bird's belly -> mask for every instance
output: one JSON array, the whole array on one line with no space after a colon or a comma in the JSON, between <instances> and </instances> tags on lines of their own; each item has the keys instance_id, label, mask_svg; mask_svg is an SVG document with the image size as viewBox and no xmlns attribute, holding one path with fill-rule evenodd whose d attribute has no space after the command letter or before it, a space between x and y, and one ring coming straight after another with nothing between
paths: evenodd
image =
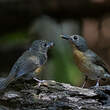
<instances>
[{"instance_id":1,"label":"bird's belly","mask_svg":"<svg viewBox=\"0 0 110 110\"><path fill-rule=\"evenodd\" d=\"M82 52L74 52L74 54L75 62L81 72L82 72L87 76L89 76L87 77L93 80L96 80L98 78L99 74L99 70L97 70L98 68L94 66L97 66L93 64Z\"/></svg>"}]
</instances>

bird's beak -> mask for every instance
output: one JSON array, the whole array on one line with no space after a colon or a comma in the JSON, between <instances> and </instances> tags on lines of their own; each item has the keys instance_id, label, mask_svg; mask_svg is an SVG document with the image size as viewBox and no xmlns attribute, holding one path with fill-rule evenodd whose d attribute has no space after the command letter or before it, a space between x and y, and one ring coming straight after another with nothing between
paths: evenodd
<instances>
[{"instance_id":1,"label":"bird's beak","mask_svg":"<svg viewBox=\"0 0 110 110\"><path fill-rule=\"evenodd\" d=\"M64 35L60 35L61 37L62 38L67 40L71 40L70 36Z\"/></svg>"},{"instance_id":2,"label":"bird's beak","mask_svg":"<svg viewBox=\"0 0 110 110\"><path fill-rule=\"evenodd\" d=\"M47 48L51 48L54 47L54 43L53 42L49 42L47 45Z\"/></svg>"}]
</instances>

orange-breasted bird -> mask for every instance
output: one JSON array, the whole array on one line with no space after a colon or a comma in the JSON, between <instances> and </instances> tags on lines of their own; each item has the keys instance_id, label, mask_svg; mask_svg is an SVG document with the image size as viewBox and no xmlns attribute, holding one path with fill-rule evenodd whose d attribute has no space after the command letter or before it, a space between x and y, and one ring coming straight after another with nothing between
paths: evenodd
<instances>
[{"instance_id":1,"label":"orange-breasted bird","mask_svg":"<svg viewBox=\"0 0 110 110\"><path fill-rule=\"evenodd\" d=\"M99 86L99 80L102 79L110 78L110 76L109 72L106 67L103 61L98 55L88 48L87 42L86 42L85 38L80 36L81 35L74 35L70 36L66 35L61 35L62 38L70 41L72 45L74 58L75 60L76 65L77 65L81 72L83 72L85 76L85 81L83 85L83 87L84 87L88 78L92 80L97 80L96 86Z\"/></svg>"},{"instance_id":2,"label":"orange-breasted bird","mask_svg":"<svg viewBox=\"0 0 110 110\"><path fill-rule=\"evenodd\" d=\"M32 44L30 48L23 53L18 59L13 66L8 76L5 80L1 81L0 82L0 90L2 90L6 88L11 82L16 80L22 78L26 80L32 79L32 78L36 80L40 83L43 81L37 79L35 73L36 71L37 73L40 72L41 69L44 64L46 63L47 59L47 53L49 48L53 47L54 43L53 45L53 42L49 42L44 40L35 40Z\"/></svg>"}]
</instances>

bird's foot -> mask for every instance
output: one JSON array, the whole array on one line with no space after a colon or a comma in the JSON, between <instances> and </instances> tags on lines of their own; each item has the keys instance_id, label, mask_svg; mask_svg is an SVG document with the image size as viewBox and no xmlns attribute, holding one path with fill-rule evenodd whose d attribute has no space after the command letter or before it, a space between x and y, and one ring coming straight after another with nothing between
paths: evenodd
<instances>
[{"instance_id":1,"label":"bird's foot","mask_svg":"<svg viewBox=\"0 0 110 110\"><path fill-rule=\"evenodd\" d=\"M86 81L85 81L82 86L82 88L84 88L86 84Z\"/></svg>"},{"instance_id":2,"label":"bird's foot","mask_svg":"<svg viewBox=\"0 0 110 110\"><path fill-rule=\"evenodd\" d=\"M84 88L87 82L88 78L89 77L85 76L85 80L82 86L82 88Z\"/></svg>"},{"instance_id":3,"label":"bird's foot","mask_svg":"<svg viewBox=\"0 0 110 110\"><path fill-rule=\"evenodd\" d=\"M93 87L99 87L99 81L97 81L96 85Z\"/></svg>"},{"instance_id":4,"label":"bird's foot","mask_svg":"<svg viewBox=\"0 0 110 110\"><path fill-rule=\"evenodd\" d=\"M47 80L40 80L34 77L33 79L38 82L38 87L43 86L41 85L45 86L48 86L47 82L45 81Z\"/></svg>"},{"instance_id":5,"label":"bird's foot","mask_svg":"<svg viewBox=\"0 0 110 110\"><path fill-rule=\"evenodd\" d=\"M99 82L101 80L98 79L95 86L91 87L91 89L98 89L100 85Z\"/></svg>"},{"instance_id":6,"label":"bird's foot","mask_svg":"<svg viewBox=\"0 0 110 110\"><path fill-rule=\"evenodd\" d=\"M96 85L93 87L97 88L101 85L99 83L100 79L97 79Z\"/></svg>"}]
</instances>

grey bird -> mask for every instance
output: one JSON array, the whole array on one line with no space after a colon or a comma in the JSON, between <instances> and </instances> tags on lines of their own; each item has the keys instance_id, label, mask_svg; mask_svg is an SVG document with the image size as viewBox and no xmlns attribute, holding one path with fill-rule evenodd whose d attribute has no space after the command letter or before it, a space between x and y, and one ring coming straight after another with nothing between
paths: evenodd
<instances>
[{"instance_id":1,"label":"grey bird","mask_svg":"<svg viewBox=\"0 0 110 110\"><path fill-rule=\"evenodd\" d=\"M84 87L88 78L92 80L96 80L97 81L96 86L96 87L99 86L99 80L102 79L110 78L110 74L109 71L108 71L106 66L103 61L96 53L89 49L86 41L85 38L79 35L74 35L70 36L66 35L61 35L62 38L68 40L69 40L72 45L74 58L77 65L81 72L83 72L85 76L85 81L83 85L83 87Z\"/></svg>"},{"instance_id":2,"label":"grey bird","mask_svg":"<svg viewBox=\"0 0 110 110\"><path fill-rule=\"evenodd\" d=\"M42 67L47 61L47 53L49 48L53 47L54 43L53 42L49 42L44 40L37 40L33 42L30 48L23 53L18 59L13 66L7 78L4 79L6 80L0 81L0 90L4 90L10 83L18 79L22 78L26 80L29 80L33 78L34 79L38 81L39 82L41 82L41 80L38 80L36 77L35 73L39 73Z\"/></svg>"}]
</instances>

